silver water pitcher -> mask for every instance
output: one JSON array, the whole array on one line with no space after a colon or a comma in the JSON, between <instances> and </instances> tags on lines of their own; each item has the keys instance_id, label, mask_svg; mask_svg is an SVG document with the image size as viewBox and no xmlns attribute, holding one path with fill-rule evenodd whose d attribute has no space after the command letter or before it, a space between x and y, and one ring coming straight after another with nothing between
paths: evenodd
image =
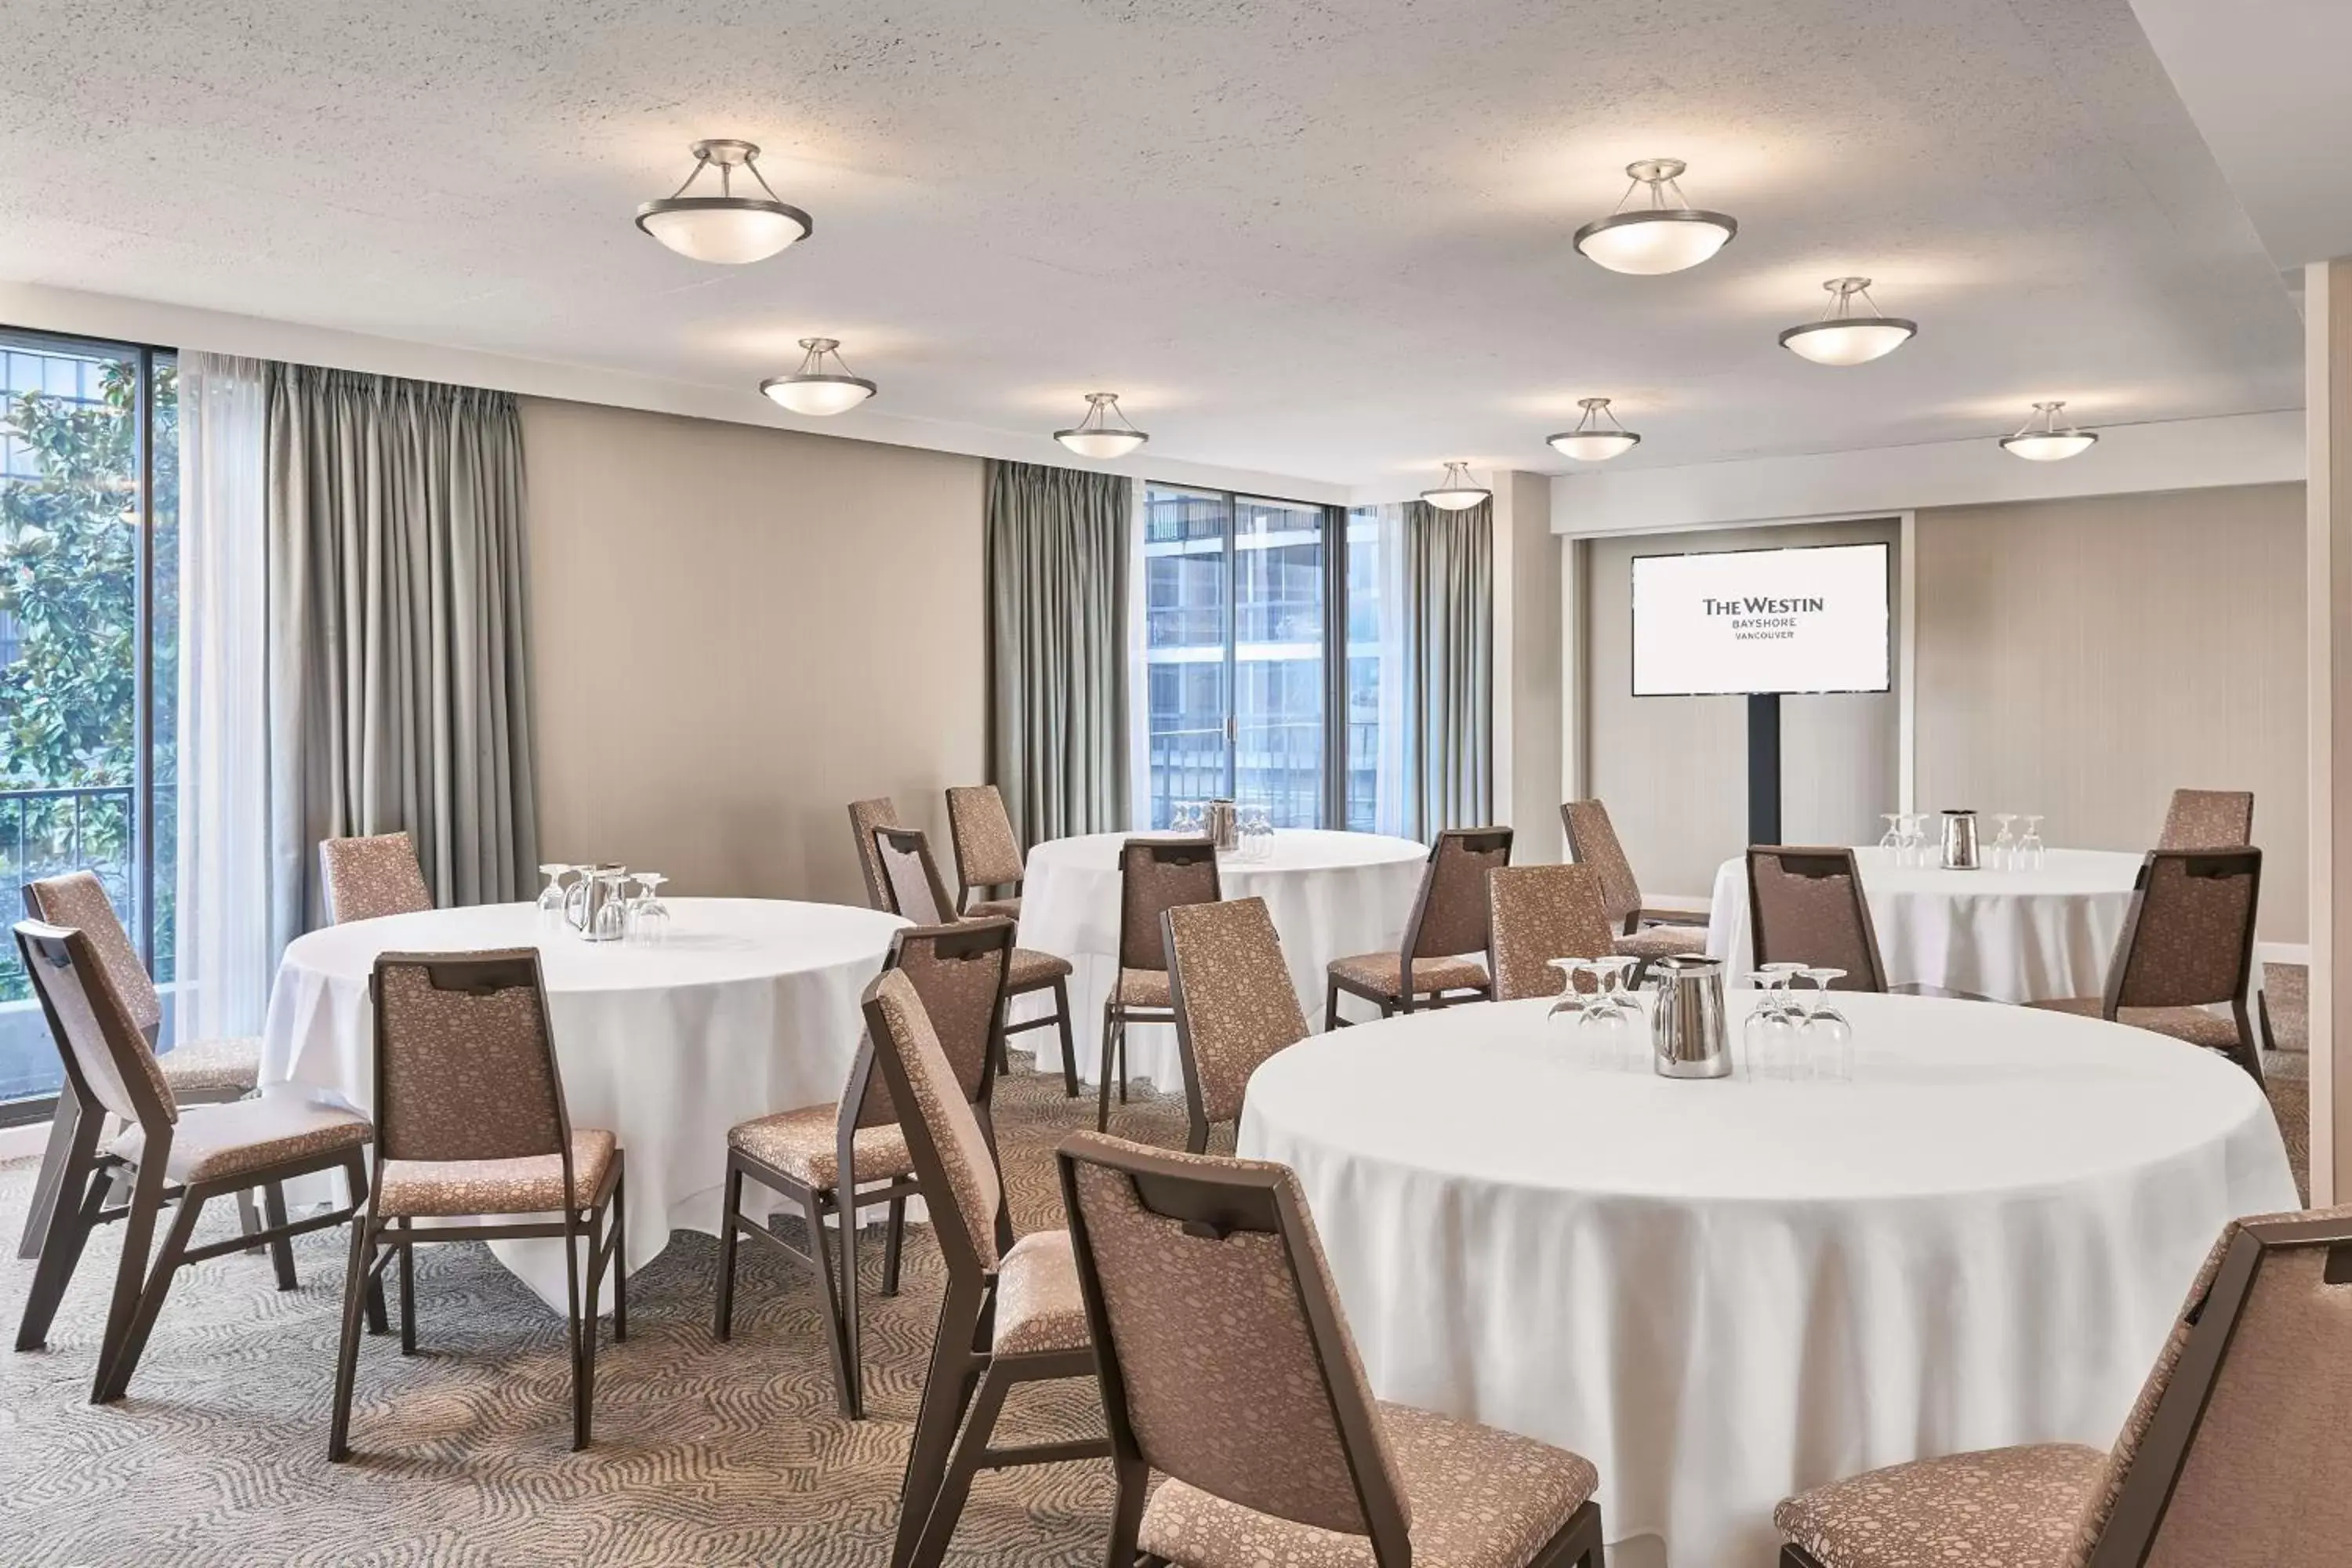
<instances>
[{"instance_id":1,"label":"silver water pitcher","mask_svg":"<svg viewBox=\"0 0 2352 1568\"><path fill-rule=\"evenodd\" d=\"M1941 864L1945 869L1966 870L1979 868L1979 863L1977 815L1973 810L1946 809L1942 815Z\"/></svg>"},{"instance_id":2,"label":"silver water pitcher","mask_svg":"<svg viewBox=\"0 0 2352 1568\"><path fill-rule=\"evenodd\" d=\"M1693 955L1672 955L1654 962L1646 983L1657 994L1652 1019L1654 1069L1659 1075L1675 1079L1713 1079L1729 1076L1733 1068L1727 1040L1723 962Z\"/></svg>"},{"instance_id":3,"label":"silver water pitcher","mask_svg":"<svg viewBox=\"0 0 2352 1568\"><path fill-rule=\"evenodd\" d=\"M1232 799L1221 798L1209 801L1202 831L1214 848L1220 851L1234 851L1239 846L1238 816L1235 804Z\"/></svg>"},{"instance_id":4,"label":"silver water pitcher","mask_svg":"<svg viewBox=\"0 0 2352 1568\"><path fill-rule=\"evenodd\" d=\"M564 916L567 923L583 938L589 941L618 940L617 928L609 936L604 933L614 922L604 918L606 905L618 900L625 868L616 863L600 863L579 867L580 877L565 893Z\"/></svg>"}]
</instances>

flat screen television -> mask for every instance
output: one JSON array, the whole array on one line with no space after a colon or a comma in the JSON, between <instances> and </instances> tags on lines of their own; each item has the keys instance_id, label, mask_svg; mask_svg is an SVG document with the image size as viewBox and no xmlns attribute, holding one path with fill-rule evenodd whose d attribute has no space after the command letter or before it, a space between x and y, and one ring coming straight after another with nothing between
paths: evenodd
<instances>
[{"instance_id":1,"label":"flat screen television","mask_svg":"<svg viewBox=\"0 0 2352 1568\"><path fill-rule=\"evenodd\" d=\"M1874 543L1636 556L1632 562L1633 695L1641 696L1885 692L1891 689L1889 545Z\"/></svg>"}]
</instances>

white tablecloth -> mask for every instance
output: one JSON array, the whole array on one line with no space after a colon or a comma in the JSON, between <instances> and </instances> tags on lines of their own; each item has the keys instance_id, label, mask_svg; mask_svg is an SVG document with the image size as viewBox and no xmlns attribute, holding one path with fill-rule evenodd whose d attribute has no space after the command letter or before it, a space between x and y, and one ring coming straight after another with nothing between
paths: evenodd
<instances>
[{"instance_id":1,"label":"white tablecloth","mask_svg":"<svg viewBox=\"0 0 2352 1568\"><path fill-rule=\"evenodd\" d=\"M369 1110L373 1097L373 1016L367 983L375 956L386 951L448 952L533 945L541 950L560 1070L572 1123L614 1130L626 1153L628 1266L643 1268L681 1226L716 1234L729 1128L749 1117L839 1099L862 1027L858 997L885 958L898 917L847 906L747 900L671 899L671 933L660 945L598 944L541 931L534 905L505 905L445 910L355 922L307 934L288 946L274 985L263 1046L262 1081L323 1086ZM494 1251L552 1306L565 1302L562 1242L528 1240L494 1243ZM746 1186L746 1211L755 1213L756 1186Z\"/></svg>"},{"instance_id":2,"label":"white tablecloth","mask_svg":"<svg viewBox=\"0 0 2352 1568\"><path fill-rule=\"evenodd\" d=\"M2126 1413L2206 1251L2228 1217L2297 1206L2284 1146L2263 1096L2244 1071L2200 1048L2095 1019L1953 1000L1861 994L1839 999L1855 1026L1858 1064L1853 1082L1672 1081L1643 1070L1587 1070L1542 1000L1408 1016L1305 1041L1261 1067L1248 1089L1240 1148L1297 1169L1377 1394L1569 1446L1597 1463L1611 1540L1658 1534L1676 1568L1771 1568L1777 1542L1769 1515L1781 1496L1876 1466L1984 1447L2057 1439L2107 1446ZM1750 992L1730 994L1735 1042Z\"/></svg>"},{"instance_id":3,"label":"white tablecloth","mask_svg":"<svg viewBox=\"0 0 2352 1568\"><path fill-rule=\"evenodd\" d=\"M1947 871L1937 866L1900 867L1893 850L1866 846L1854 851L1889 984L1919 984L2011 1003L2100 994L2127 917L2132 888L2143 858L2137 853L2053 848L2041 870ZM1729 960L1735 979L1753 969L1745 858L1725 861L1716 876L1708 928L1707 952Z\"/></svg>"},{"instance_id":4,"label":"white tablecloth","mask_svg":"<svg viewBox=\"0 0 2352 1568\"><path fill-rule=\"evenodd\" d=\"M1388 836L1319 830L1280 830L1274 835L1272 857L1256 863L1223 856L1219 868L1225 898L1262 897L1267 904L1311 1029L1322 1027L1326 964L1334 958L1399 948L1429 853L1421 843ZM1116 979L1120 904L1118 847L1130 835L1105 834L1047 841L1033 847L1026 859L1019 944L1069 959L1076 968L1069 990L1080 1073L1088 1083L1098 1078L1101 1010ZM1171 1089L1183 1082L1172 1026L1142 1024L1126 1032L1129 1075ZM1059 1070L1060 1050L1055 1031L1037 1028L1015 1038L1037 1050L1040 1069ZM1013 1016L1038 1016L1048 1005L1025 997Z\"/></svg>"}]
</instances>

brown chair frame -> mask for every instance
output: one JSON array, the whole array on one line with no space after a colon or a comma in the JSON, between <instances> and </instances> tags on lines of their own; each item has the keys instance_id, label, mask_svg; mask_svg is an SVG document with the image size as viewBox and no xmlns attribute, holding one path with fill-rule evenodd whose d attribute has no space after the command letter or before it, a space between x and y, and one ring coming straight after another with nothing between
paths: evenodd
<instances>
[{"instance_id":1,"label":"brown chair frame","mask_svg":"<svg viewBox=\"0 0 2352 1568\"><path fill-rule=\"evenodd\" d=\"M1123 839L1120 847L1120 929L1111 985L1106 996L1099 1045L1097 1131L1108 1129L1114 1059L1119 1104L1129 1103L1129 1092L1125 1032L1129 1023L1177 1023L1178 1014L1172 1004L1172 971L1166 955L1163 921L1154 918L1152 931L1160 972L1171 973L1171 1005L1165 1007L1123 1002L1120 993L1126 970L1148 966L1127 963L1130 952L1140 952L1145 945L1129 923L1127 883L1135 861L1145 858L1160 864L1194 865L1205 858L1210 869L1211 899L1198 901L1220 901L1223 897L1221 874L1214 846L1204 837L1160 838L1138 837Z\"/></svg>"},{"instance_id":2,"label":"brown chair frame","mask_svg":"<svg viewBox=\"0 0 2352 1568\"><path fill-rule=\"evenodd\" d=\"M1132 1425L1118 1349L1108 1319L1074 1173L1078 1159L1121 1171L1132 1180L1144 1208L1221 1237L1239 1229L1281 1236L1292 1279L1324 1374L1323 1383L1379 1568L1409 1568L1412 1556L1404 1501L1376 1458L1384 1445L1376 1407L1348 1368L1347 1334L1334 1296L1312 1286L1300 1268L1311 1222L1281 1168L1226 1168L1209 1174L1193 1160L1137 1146L1074 1137L1056 1150L1056 1163L1101 1389L1118 1492L1107 1563L1120 1564L1139 1562L1137 1543L1150 1474ZM1598 1503L1588 1499L1531 1558L1526 1568L1602 1568L1602 1524Z\"/></svg>"},{"instance_id":3,"label":"brown chair frame","mask_svg":"<svg viewBox=\"0 0 2352 1568\"><path fill-rule=\"evenodd\" d=\"M1339 998L1344 994L1376 1003L1381 1017L1416 1011L1415 996L1426 994L1432 1010L1464 1001L1492 999L1492 971L1484 985L1418 994L1412 981L1412 964L1418 957L1447 957L1454 954L1425 954L1419 952L1423 923L1433 891L1439 865L1449 842L1460 844L1464 852L1485 853L1499 840L1507 865L1514 834L1509 826L1443 829L1433 844L1400 950L1399 995L1393 998L1327 970L1326 1031L1349 1026L1339 1013ZM1491 921L1491 901L1482 898Z\"/></svg>"},{"instance_id":4,"label":"brown chair frame","mask_svg":"<svg viewBox=\"0 0 2352 1568\"><path fill-rule=\"evenodd\" d=\"M873 836L875 828L899 826L895 802L887 795L851 802L847 807L869 906L883 912L895 912ZM881 808L878 813L860 808Z\"/></svg>"},{"instance_id":5,"label":"brown chair frame","mask_svg":"<svg viewBox=\"0 0 2352 1568\"><path fill-rule=\"evenodd\" d=\"M2231 1058L2252 1074L2259 1084L2264 1081L2258 1040L2250 1018L2247 1000L2252 979L2256 921L2260 901L2262 851L2256 847L2213 850L2153 850L2146 853L2137 878L2126 925L2119 939L2102 994L2102 1017L2118 1022L2121 1007L2138 1005L2123 1000L2121 994L2141 925L2147 893L2158 863L2165 860L2204 863L2206 868L2186 867L2189 876L2250 875L2252 882L2247 916L2239 952L2231 1005L2240 1047Z\"/></svg>"},{"instance_id":6,"label":"brown chair frame","mask_svg":"<svg viewBox=\"0 0 2352 1568\"><path fill-rule=\"evenodd\" d=\"M856 1421L865 1416L855 1213L845 1214L840 1186L818 1188L730 1143L726 1163L713 1333L719 1342L730 1341L739 1236L751 1236L815 1272L821 1281L836 1389L843 1415ZM988 1060L992 1063L1002 1044L1004 981L1013 947L1012 924L1001 918L944 926L912 927L895 933L883 970L901 969L906 943L912 938L936 939L941 957L965 957L997 950L1003 957ZM855 1212L887 1203L881 1292L886 1298L898 1294L908 1197L927 1191L916 1177L903 1176L856 1190ZM860 1044L840 1106L835 1167L855 1182L854 1141L862 1121L862 1107L875 1084L874 1052L870 1038ZM797 1203L808 1232L810 1251L794 1247L769 1226L741 1213L741 1193L747 1177ZM995 1145L992 1104L994 1072L984 1065L973 1107L992 1152ZM839 1278L835 1277L835 1246L825 1243L828 1219L838 1219ZM898 1101L903 1129L906 1100Z\"/></svg>"},{"instance_id":7,"label":"brown chair frame","mask_svg":"<svg viewBox=\"0 0 2352 1568\"><path fill-rule=\"evenodd\" d=\"M958 923L962 919L948 894L923 830L898 827L877 827L872 835L876 847L876 863L887 912L914 921L919 927ZM1023 995L1051 990L1055 1005L1051 1015L1016 1024L1000 1020L996 1072L1009 1072L1008 1047L1011 1035L1050 1026L1057 1029L1066 1098L1077 1098L1078 1088L1066 975L1015 985L1008 973L1003 1005ZM904 906L881 852L885 839L898 853L918 857L932 910L910 913Z\"/></svg>"},{"instance_id":8,"label":"brown chair frame","mask_svg":"<svg viewBox=\"0 0 2352 1568\"><path fill-rule=\"evenodd\" d=\"M482 993L527 984L533 990L548 1052L547 1068L553 1093L564 1206L560 1221L505 1221L463 1226L414 1226L406 1216L389 1221L380 1215L382 1183L369 1195L364 1222L353 1228L333 1394L328 1459L341 1463L350 1455L349 1433L357 1368L361 1301L395 1258L401 1309L400 1352L404 1357L415 1352L414 1252L418 1246L452 1242L562 1237L566 1248L567 1325L573 1381L573 1451L590 1444L601 1284L608 1269L614 1276L614 1337L616 1344L626 1341L625 1150L616 1143L602 1181L584 1205L575 1202L571 1119L562 1089L539 953L528 948L513 953L460 954L388 952L377 956L368 986L374 1020L373 1104L380 1120L385 1111L387 1081L383 975L388 967L422 966L431 971L436 986ZM580 1250L588 1247L583 1321Z\"/></svg>"},{"instance_id":9,"label":"brown chair frame","mask_svg":"<svg viewBox=\"0 0 2352 1568\"><path fill-rule=\"evenodd\" d=\"M213 1258L268 1247L280 1291L298 1288L289 1239L351 1221L369 1189L362 1145L353 1145L242 1171L230 1177L173 1184L165 1173L175 1127L173 1107L158 1094L147 1072L128 1068L151 1047L117 1003L111 985L85 982L87 996L144 1135L138 1164L98 1148L107 1111L79 1061L39 974L40 967L71 967L84 977L102 976L103 966L92 939L79 930L27 921L14 928L18 953L37 992L66 1071L65 1093L76 1105L72 1133L16 1342L18 1352L41 1348L91 1232L100 1225L124 1221L124 1238L90 1394L91 1404L109 1404L123 1397L178 1269ZM199 1247L189 1244L196 1222L209 1199L257 1188L265 1191L268 1223L261 1230ZM294 1222L288 1219L282 1183L328 1170L342 1170L351 1184L351 1205ZM164 1205L177 1204L163 1245L149 1265L156 1220ZM127 1201L109 1206L119 1178L131 1185ZM383 1307L378 1294L368 1304L380 1324Z\"/></svg>"},{"instance_id":10,"label":"brown chair frame","mask_svg":"<svg viewBox=\"0 0 2352 1568\"><path fill-rule=\"evenodd\" d=\"M1867 954L1868 973L1845 978L1856 984L1841 984L1836 989L1884 993L1889 991L1884 963L1863 884L1858 859L1851 847L1750 845L1745 852L1750 937L1756 964L1780 961L1769 957L1763 901L1758 877L1759 861L1767 857L1777 858L1785 873L1810 879L1843 877L1851 889L1853 912Z\"/></svg>"},{"instance_id":11,"label":"brown chair frame","mask_svg":"<svg viewBox=\"0 0 2352 1568\"><path fill-rule=\"evenodd\" d=\"M1001 793L992 784L977 786L958 786L944 791L950 830L950 848L956 863L959 883L954 909L960 919L971 914L971 894L977 890L989 897L992 889L1009 886L1017 899L1024 879L1017 878L1008 883L984 883L973 881L967 868L964 843L965 808L959 806L959 797L972 790L987 790L995 802L995 809L1003 816L1008 834L1012 833L1009 813L1003 805ZM1012 834L1017 846L1019 837Z\"/></svg>"}]
</instances>

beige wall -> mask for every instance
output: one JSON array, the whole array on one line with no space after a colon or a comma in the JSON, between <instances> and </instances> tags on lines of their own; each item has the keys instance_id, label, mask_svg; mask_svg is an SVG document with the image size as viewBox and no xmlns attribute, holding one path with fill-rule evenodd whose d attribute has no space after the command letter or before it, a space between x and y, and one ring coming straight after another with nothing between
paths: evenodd
<instances>
[{"instance_id":1,"label":"beige wall","mask_svg":"<svg viewBox=\"0 0 2352 1568\"><path fill-rule=\"evenodd\" d=\"M1926 510L1917 513L1917 805L2041 811L2050 842L2129 850L2153 847L2173 787L2246 788L2256 792L2255 840L2265 851L2261 939L2301 942L2307 931L2303 486L2269 485Z\"/></svg>"},{"instance_id":2,"label":"beige wall","mask_svg":"<svg viewBox=\"0 0 2352 1568\"><path fill-rule=\"evenodd\" d=\"M749 894L864 901L845 808L853 797L887 794L945 850L942 787L983 778L982 468L972 458L564 402L524 399L541 851L550 859L608 858L667 872L677 894Z\"/></svg>"},{"instance_id":3,"label":"beige wall","mask_svg":"<svg viewBox=\"0 0 2352 1568\"><path fill-rule=\"evenodd\" d=\"M1581 658L1586 676L1580 744L1590 793L1604 801L1647 897L1705 900L1720 863L1739 854L1747 842L1747 700L1744 697L1634 698L1631 695L1631 562L1633 555L1884 541L1899 548L1899 522L1890 520L1600 538L1580 542ZM1795 843L1870 843L1884 830L1876 814L1896 807L1898 700L1885 695L1790 696L1782 700L1783 839Z\"/></svg>"}]
</instances>

